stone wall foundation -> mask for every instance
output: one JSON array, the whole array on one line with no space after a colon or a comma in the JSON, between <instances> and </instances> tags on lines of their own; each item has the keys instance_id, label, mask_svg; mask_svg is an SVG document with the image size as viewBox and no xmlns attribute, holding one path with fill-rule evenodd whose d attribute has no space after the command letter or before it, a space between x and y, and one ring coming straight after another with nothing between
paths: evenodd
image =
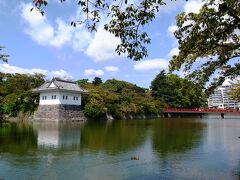
<instances>
[{"instance_id":1,"label":"stone wall foundation","mask_svg":"<svg viewBox=\"0 0 240 180\"><path fill-rule=\"evenodd\" d=\"M65 121L63 122L71 121L69 122L76 121L86 121L86 118L83 113L81 109L81 106L75 105L39 105L38 109L34 114L34 121Z\"/></svg>"}]
</instances>

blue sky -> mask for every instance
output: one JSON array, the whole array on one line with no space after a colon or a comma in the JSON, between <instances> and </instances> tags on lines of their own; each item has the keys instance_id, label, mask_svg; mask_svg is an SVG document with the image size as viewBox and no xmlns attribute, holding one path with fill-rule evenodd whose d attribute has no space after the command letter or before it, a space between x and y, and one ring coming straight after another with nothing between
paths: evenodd
<instances>
[{"instance_id":1,"label":"blue sky","mask_svg":"<svg viewBox=\"0 0 240 180\"><path fill-rule=\"evenodd\" d=\"M74 28L70 26L71 20L79 18L78 7L75 0L67 0L67 2L61 4L56 0L48 0L49 4L46 8L46 12L45 16L41 16L37 11L30 12L31 5L32 0L0 0L0 14L1 18L0 25L0 44L5 46L4 52L10 55L8 64L0 62L0 71L6 73L28 73L33 74L34 72L46 74L48 78L55 76L66 78L70 78L74 80L85 78L92 80L96 76L101 77L104 81L108 79L114 78L131 82L140 86L148 88L151 82L160 71L167 68L170 57L178 52L177 43L172 33L176 28L175 23L175 17L180 11L191 12L198 12L202 4L202 0L192 0L188 1L180 0L174 1L166 0L168 5L162 8L156 19L152 23L148 24L145 28L152 40L150 45L147 45L148 53L148 57L138 62L135 62L123 56L118 56L114 51L119 40L102 29L103 24L99 24L98 30L95 34L89 32L81 26ZM182 76L182 72L177 73Z\"/></svg>"}]
</instances>

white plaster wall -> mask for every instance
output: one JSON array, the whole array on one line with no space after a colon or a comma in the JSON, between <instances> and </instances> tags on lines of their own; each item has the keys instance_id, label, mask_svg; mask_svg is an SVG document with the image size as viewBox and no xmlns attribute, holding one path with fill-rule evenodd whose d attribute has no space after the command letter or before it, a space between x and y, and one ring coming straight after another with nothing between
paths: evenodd
<instances>
[{"instance_id":1,"label":"white plaster wall","mask_svg":"<svg viewBox=\"0 0 240 180\"><path fill-rule=\"evenodd\" d=\"M81 94L77 93L63 92L43 92L45 93L40 93L40 103L38 104L43 105L54 105L58 104L75 105L81 105ZM47 99L45 100L43 100L42 96L47 96ZM54 95L56 95L56 99L52 99L53 94ZM62 96L68 96L67 100L62 98L64 97ZM79 100L74 100L74 96L79 98L77 99Z\"/></svg>"},{"instance_id":2,"label":"white plaster wall","mask_svg":"<svg viewBox=\"0 0 240 180\"><path fill-rule=\"evenodd\" d=\"M42 105L52 105L61 104L60 99L59 101L59 96L60 96L59 92L43 92L45 93L40 93L40 100L39 104ZM52 99L53 94L54 95L56 95L56 99ZM47 99L45 100L43 100L43 96L47 96Z\"/></svg>"},{"instance_id":3,"label":"white plaster wall","mask_svg":"<svg viewBox=\"0 0 240 180\"><path fill-rule=\"evenodd\" d=\"M74 105L81 105L81 94L79 93L74 93L64 92L60 92L60 99L59 99L61 103L61 104ZM68 99L67 100L62 98L64 97L63 96L65 96L65 97L68 96ZM79 98L77 99L79 100L74 100L74 96Z\"/></svg>"},{"instance_id":4,"label":"white plaster wall","mask_svg":"<svg viewBox=\"0 0 240 180\"><path fill-rule=\"evenodd\" d=\"M52 82L49 87L56 87L54 83Z\"/></svg>"}]
</instances>

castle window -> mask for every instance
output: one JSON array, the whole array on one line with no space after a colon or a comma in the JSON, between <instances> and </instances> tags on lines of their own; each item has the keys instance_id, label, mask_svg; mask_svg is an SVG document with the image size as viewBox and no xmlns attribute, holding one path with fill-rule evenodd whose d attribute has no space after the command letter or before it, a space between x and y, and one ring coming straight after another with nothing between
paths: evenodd
<instances>
[{"instance_id":1,"label":"castle window","mask_svg":"<svg viewBox=\"0 0 240 180\"><path fill-rule=\"evenodd\" d=\"M75 95L73 99L75 100Z\"/></svg>"},{"instance_id":2,"label":"castle window","mask_svg":"<svg viewBox=\"0 0 240 180\"><path fill-rule=\"evenodd\" d=\"M78 96L77 95L76 100L78 100Z\"/></svg>"},{"instance_id":3,"label":"castle window","mask_svg":"<svg viewBox=\"0 0 240 180\"><path fill-rule=\"evenodd\" d=\"M66 96L66 101L68 98L68 96Z\"/></svg>"},{"instance_id":4,"label":"castle window","mask_svg":"<svg viewBox=\"0 0 240 180\"><path fill-rule=\"evenodd\" d=\"M63 101L65 98L65 96L63 96Z\"/></svg>"}]
</instances>

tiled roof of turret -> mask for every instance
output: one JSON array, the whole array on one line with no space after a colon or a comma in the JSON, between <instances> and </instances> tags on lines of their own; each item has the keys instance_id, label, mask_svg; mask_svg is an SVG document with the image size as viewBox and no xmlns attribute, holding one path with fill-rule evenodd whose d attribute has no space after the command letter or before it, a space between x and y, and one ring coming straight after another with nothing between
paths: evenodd
<instances>
[{"instance_id":1,"label":"tiled roof of turret","mask_svg":"<svg viewBox=\"0 0 240 180\"><path fill-rule=\"evenodd\" d=\"M41 92L46 91L46 92L50 90L72 91L75 92L87 92L87 91L81 88L77 83L73 81L65 80L58 78L54 78L50 81L47 81L42 85L39 87L35 89L33 89L33 92Z\"/></svg>"}]
</instances>

